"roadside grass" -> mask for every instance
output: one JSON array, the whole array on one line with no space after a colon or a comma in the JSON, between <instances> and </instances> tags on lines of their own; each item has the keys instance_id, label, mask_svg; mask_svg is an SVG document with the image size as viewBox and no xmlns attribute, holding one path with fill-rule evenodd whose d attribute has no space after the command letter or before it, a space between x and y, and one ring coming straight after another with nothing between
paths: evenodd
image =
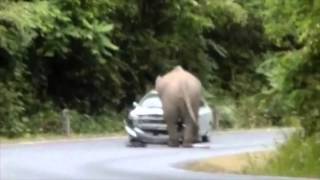
<instances>
[{"instance_id":1,"label":"roadside grass","mask_svg":"<svg viewBox=\"0 0 320 180\"><path fill-rule=\"evenodd\" d=\"M47 134L25 135L21 137L10 138L6 137L0 136L0 144L15 144L19 143L32 142L36 143L37 142L41 142L46 141L44 142L51 141L69 140L86 139L95 138L114 137L121 137L126 135L124 131L120 131L118 132L114 132L94 133L73 133L69 136L58 134L51 134L53 133Z\"/></svg>"},{"instance_id":2,"label":"roadside grass","mask_svg":"<svg viewBox=\"0 0 320 180\"><path fill-rule=\"evenodd\" d=\"M115 119L107 119L103 116L95 121L89 117L84 119L82 116L82 119L74 119L71 125L71 134L67 136L60 129L55 132L39 133L26 133L19 136L10 137L6 136L0 136L0 144L11 144L31 142L40 142L68 140L84 139L91 138L115 137L120 136L124 136L125 133L122 121Z\"/></svg>"},{"instance_id":3,"label":"roadside grass","mask_svg":"<svg viewBox=\"0 0 320 180\"><path fill-rule=\"evenodd\" d=\"M188 164L185 169L196 171L200 171L216 173L225 173L246 174L257 175L278 176L299 177L320 178L320 140L319 136L314 136L306 139L301 137L298 132L291 136L286 143L282 145L275 151L265 151L239 154L215 157L201 161Z\"/></svg>"},{"instance_id":4,"label":"roadside grass","mask_svg":"<svg viewBox=\"0 0 320 180\"><path fill-rule=\"evenodd\" d=\"M244 173L263 175L289 176L296 177L315 177L320 178L320 140L319 136L315 136L308 138L303 138L297 133L290 138L289 138L287 143L280 146L277 152L269 159L265 165L261 165L251 162L249 167L244 170Z\"/></svg>"},{"instance_id":5,"label":"roadside grass","mask_svg":"<svg viewBox=\"0 0 320 180\"><path fill-rule=\"evenodd\" d=\"M230 155L221 156L215 157L201 161L196 162L192 163L186 165L185 168L186 169L194 171L199 171L215 173L229 173L240 174L244 173L244 169L250 167L253 163L257 165L262 166L266 163L268 159L270 159L274 152L272 151L258 151L260 152L245 153Z\"/></svg>"},{"instance_id":6,"label":"roadside grass","mask_svg":"<svg viewBox=\"0 0 320 180\"><path fill-rule=\"evenodd\" d=\"M15 137L10 137L0 136L0 145L3 144L12 144L30 142L36 142L51 141L70 140L97 138L114 137L123 137L127 135L124 130L123 131L113 132L95 133L89 132L91 133L71 133L68 137L67 135L50 133L36 134L27 134L23 136Z\"/></svg>"},{"instance_id":7,"label":"roadside grass","mask_svg":"<svg viewBox=\"0 0 320 180\"><path fill-rule=\"evenodd\" d=\"M70 120L71 134L67 136L63 131L63 125L58 117L56 117L55 122L55 126L50 126L49 130L46 128L41 128L44 126L49 126L45 124L40 125L36 124L34 129L40 129L42 130L29 131L15 136L11 136L4 134L0 134L0 144L9 144L30 142L57 141L64 140L94 138L98 138L119 136L123 136L125 135L122 118L122 114L104 114L92 116L80 114L75 111L70 111L69 114Z\"/></svg>"}]
</instances>

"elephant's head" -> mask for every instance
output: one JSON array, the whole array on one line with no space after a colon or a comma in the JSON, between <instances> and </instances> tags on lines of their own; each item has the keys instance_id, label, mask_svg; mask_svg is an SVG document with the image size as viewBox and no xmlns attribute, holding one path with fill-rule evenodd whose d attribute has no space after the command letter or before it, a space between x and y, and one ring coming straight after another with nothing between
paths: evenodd
<instances>
[{"instance_id":1,"label":"elephant's head","mask_svg":"<svg viewBox=\"0 0 320 180\"><path fill-rule=\"evenodd\" d=\"M176 66L173 70L174 71L184 71L183 67L180 65Z\"/></svg>"}]
</instances>

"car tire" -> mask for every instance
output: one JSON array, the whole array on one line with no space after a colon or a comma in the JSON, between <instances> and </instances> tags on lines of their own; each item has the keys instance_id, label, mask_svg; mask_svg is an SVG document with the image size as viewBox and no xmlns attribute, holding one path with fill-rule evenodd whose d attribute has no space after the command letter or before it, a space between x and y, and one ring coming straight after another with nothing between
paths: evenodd
<instances>
[{"instance_id":1,"label":"car tire","mask_svg":"<svg viewBox=\"0 0 320 180\"><path fill-rule=\"evenodd\" d=\"M201 136L201 142L210 142L210 139L208 135L205 135Z\"/></svg>"},{"instance_id":2,"label":"car tire","mask_svg":"<svg viewBox=\"0 0 320 180\"><path fill-rule=\"evenodd\" d=\"M129 141L127 145L129 147L146 147L146 143L137 139L132 139L134 138L129 137Z\"/></svg>"}]
</instances>

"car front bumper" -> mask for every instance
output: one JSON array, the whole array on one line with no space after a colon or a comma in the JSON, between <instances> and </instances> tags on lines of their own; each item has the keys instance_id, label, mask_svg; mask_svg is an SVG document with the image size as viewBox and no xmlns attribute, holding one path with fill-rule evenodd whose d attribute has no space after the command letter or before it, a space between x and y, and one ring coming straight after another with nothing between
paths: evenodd
<instances>
[{"instance_id":1,"label":"car front bumper","mask_svg":"<svg viewBox=\"0 0 320 180\"><path fill-rule=\"evenodd\" d=\"M164 144L168 143L169 137L170 136L162 134L156 135L151 134L146 132L140 128L134 126L130 123L128 121L130 120L124 120L125 129L127 133L129 136L130 140L134 140L141 141L147 143Z\"/></svg>"}]
</instances>

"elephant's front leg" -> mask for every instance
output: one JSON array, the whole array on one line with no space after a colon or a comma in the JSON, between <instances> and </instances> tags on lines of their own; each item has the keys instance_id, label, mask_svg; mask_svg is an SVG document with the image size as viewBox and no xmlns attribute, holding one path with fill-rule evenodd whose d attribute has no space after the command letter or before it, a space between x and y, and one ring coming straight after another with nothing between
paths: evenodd
<instances>
[{"instance_id":1,"label":"elephant's front leg","mask_svg":"<svg viewBox=\"0 0 320 180\"><path fill-rule=\"evenodd\" d=\"M179 142L179 134L177 125L178 115L177 110L174 108L167 108L165 109L164 110L164 119L167 125L168 135L169 133L169 138L168 145L171 147L178 147L180 143Z\"/></svg>"}]
</instances>

